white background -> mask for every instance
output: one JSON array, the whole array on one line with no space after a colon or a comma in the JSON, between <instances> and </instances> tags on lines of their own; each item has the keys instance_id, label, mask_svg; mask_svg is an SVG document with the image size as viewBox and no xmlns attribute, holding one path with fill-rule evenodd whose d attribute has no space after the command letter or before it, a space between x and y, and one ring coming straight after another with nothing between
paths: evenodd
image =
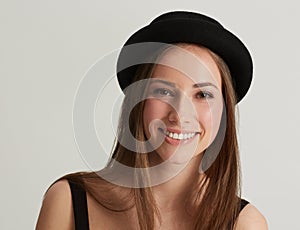
<instances>
[{"instance_id":1,"label":"white background","mask_svg":"<svg viewBox=\"0 0 300 230\"><path fill-rule=\"evenodd\" d=\"M240 123L239 134L243 175L243 196L260 209L267 219L270 229L300 229L299 214L298 208L300 204L299 133L300 122L299 101L300 66L299 59L299 24L300 18L296 1L203 1L199 0L189 1L168 0L159 2L151 1L108 1L48 0L6 1L0 0L0 169L1 181L0 212L0 229L34 229L44 193L54 180L67 173L89 169L80 156L73 136L72 119L72 107L78 84L90 66L101 57L111 51L120 48L130 34L151 21L156 15L171 10L189 10L205 13L216 18L227 28L239 36L248 46L253 56L255 68L253 84L249 93L240 105Z\"/></svg>"}]
</instances>

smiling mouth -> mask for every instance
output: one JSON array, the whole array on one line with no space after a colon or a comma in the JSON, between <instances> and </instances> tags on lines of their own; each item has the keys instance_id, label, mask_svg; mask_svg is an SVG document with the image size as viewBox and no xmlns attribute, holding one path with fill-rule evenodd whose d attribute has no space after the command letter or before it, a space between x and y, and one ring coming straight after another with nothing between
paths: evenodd
<instances>
[{"instance_id":1,"label":"smiling mouth","mask_svg":"<svg viewBox=\"0 0 300 230\"><path fill-rule=\"evenodd\" d=\"M187 132L181 133L175 132L171 132L167 130L164 130L161 128L158 129L166 136L174 140L187 140L191 139L196 135L201 133L199 132Z\"/></svg>"}]
</instances>

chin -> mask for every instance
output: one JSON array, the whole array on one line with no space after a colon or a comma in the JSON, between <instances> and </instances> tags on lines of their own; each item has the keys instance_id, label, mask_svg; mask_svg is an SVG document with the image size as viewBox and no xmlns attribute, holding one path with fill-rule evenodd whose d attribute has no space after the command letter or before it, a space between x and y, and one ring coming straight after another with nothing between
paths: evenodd
<instances>
[{"instance_id":1,"label":"chin","mask_svg":"<svg viewBox=\"0 0 300 230\"><path fill-rule=\"evenodd\" d=\"M161 147L156 150L156 154L157 154L160 160L160 162L167 162L173 164L186 164L190 162L190 161L194 159L198 156L202 155L203 151L199 151L198 147L196 150L195 148L191 150L191 148L194 146L190 146L188 149L185 145L185 147L182 147L172 148L172 150L169 148L166 149Z\"/></svg>"}]
</instances>

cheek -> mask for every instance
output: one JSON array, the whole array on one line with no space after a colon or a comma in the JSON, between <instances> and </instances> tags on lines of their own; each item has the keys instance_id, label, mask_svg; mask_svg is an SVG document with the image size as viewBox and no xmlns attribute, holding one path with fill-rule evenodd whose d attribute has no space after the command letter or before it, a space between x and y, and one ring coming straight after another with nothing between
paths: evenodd
<instances>
[{"instance_id":1,"label":"cheek","mask_svg":"<svg viewBox=\"0 0 300 230\"><path fill-rule=\"evenodd\" d=\"M205 129L204 130L206 133L209 129L210 130L211 125L212 121L211 110L208 108L204 108L202 107L197 109L198 120L201 126L201 129Z\"/></svg>"},{"instance_id":2,"label":"cheek","mask_svg":"<svg viewBox=\"0 0 300 230\"><path fill-rule=\"evenodd\" d=\"M204 129L205 133L209 134L213 139L217 133L219 129L222 113L222 106L211 106L207 105L200 108L199 108L197 112L198 116L198 120L202 128Z\"/></svg>"},{"instance_id":3,"label":"cheek","mask_svg":"<svg viewBox=\"0 0 300 230\"><path fill-rule=\"evenodd\" d=\"M151 121L156 120L163 120L167 113L167 107L164 102L163 104L161 101L152 99L148 99L145 103L143 114L144 125L144 129L147 137L148 139L150 136L150 134L149 129Z\"/></svg>"}]
</instances>

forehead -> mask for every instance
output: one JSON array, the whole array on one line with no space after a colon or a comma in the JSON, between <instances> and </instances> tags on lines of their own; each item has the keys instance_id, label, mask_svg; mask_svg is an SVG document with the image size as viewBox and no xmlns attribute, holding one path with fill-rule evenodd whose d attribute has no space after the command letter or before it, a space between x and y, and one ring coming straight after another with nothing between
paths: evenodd
<instances>
[{"instance_id":1,"label":"forehead","mask_svg":"<svg viewBox=\"0 0 300 230\"><path fill-rule=\"evenodd\" d=\"M186 82L190 82L192 84L203 82L210 82L216 85L221 88L221 78L220 73L218 67L216 63L212 57L209 51L205 48L194 45L188 44L179 45L173 46L169 48L162 53L157 61L157 64L152 75L152 78L167 78L167 80L176 83L176 81Z\"/></svg>"}]
</instances>

